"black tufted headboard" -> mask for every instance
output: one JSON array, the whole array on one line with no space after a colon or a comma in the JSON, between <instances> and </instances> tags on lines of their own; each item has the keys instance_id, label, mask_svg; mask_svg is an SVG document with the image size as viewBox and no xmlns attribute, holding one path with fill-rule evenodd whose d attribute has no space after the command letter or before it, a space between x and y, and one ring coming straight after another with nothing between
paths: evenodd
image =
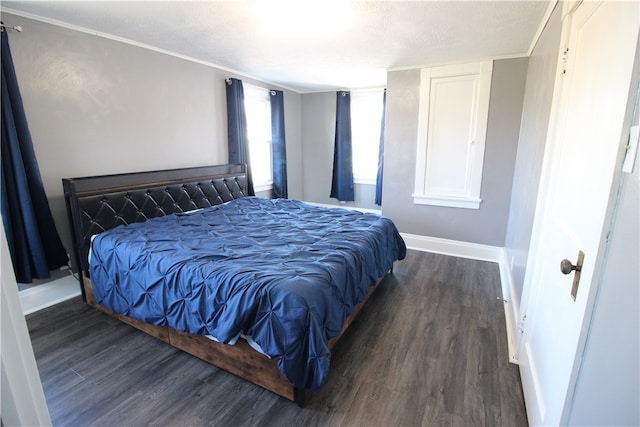
<instances>
[{"instance_id":1,"label":"black tufted headboard","mask_svg":"<svg viewBox=\"0 0 640 427\"><path fill-rule=\"evenodd\" d=\"M64 195L72 233L73 246L73 260L79 271L82 289L82 275L89 275L88 256L91 236L120 225L144 221L150 218L216 205L247 195L246 174L244 165L233 164L201 167L77 178L63 179Z\"/></svg>"}]
</instances>

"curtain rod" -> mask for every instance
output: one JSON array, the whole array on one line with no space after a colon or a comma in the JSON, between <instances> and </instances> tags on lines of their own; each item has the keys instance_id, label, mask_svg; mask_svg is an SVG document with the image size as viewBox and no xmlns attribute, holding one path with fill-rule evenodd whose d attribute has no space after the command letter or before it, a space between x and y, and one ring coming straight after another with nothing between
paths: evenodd
<instances>
[{"instance_id":1,"label":"curtain rod","mask_svg":"<svg viewBox=\"0 0 640 427\"><path fill-rule=\"evenodd\" d=\"M15 30L18 32L22 32L22 30L23 30L21 25L15 26L11 26L1 23L0 24L0 29L10 29Z\"/></svg>"}]
</instances>

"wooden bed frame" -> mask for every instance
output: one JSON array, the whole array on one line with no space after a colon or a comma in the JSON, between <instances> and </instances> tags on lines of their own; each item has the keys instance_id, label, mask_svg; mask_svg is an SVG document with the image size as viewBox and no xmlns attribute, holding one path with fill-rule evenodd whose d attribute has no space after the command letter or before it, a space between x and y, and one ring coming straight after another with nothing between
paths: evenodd
<instances>
[{"instance_id":1,"label":"wooden bed frame","mask_svg":"<svg viewBox=\"0 0 640 427\"><path fill-rule=\"evenodd\" d=\"M305 390L294 387L277 368L276 362L253 349L245 340L240 340L234 345L221 344L204 336L186 333L167 327L154 326L132 318L112 312L95 301L89 273L88 254L91 236L119 225L143 221L150 218L219 204L247 195L245 169L243 165L219 165L214 166L67 179L63 179L64 194L73 238L73 249L72 260L79 272L82 296L86 303L162 341L303 406L306 398ZM376 289L380 281L373 283L363 301L356 306L354 311L345 321L341 334L328 342L328 348L332 349Z\"/></svg>"}]
</instances>

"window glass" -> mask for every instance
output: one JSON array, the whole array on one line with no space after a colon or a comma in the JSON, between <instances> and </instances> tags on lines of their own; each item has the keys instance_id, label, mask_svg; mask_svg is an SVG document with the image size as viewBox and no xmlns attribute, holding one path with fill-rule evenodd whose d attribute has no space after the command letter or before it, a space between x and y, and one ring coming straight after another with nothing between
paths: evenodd
<instances>
[{"instance_id":1,"label":"window glass","mask_svg":"<svg viewBox=\"0 0 640 427\"><path fill-rule=\"evenodd\" d=\"M378 152L380 140L381 123L383 110L383 89L374 91L356 92L351 92L351 115L352 137L352 151L354 180L361 183L375 184L378 164Z\"/></svg>"},{"instance_id":2,"label":"window glass","mask_svg":"<svg viewBox=\"0 0 640 427\"><path fill-rule=\"evenodd\" d=\"M249 153L252 173L255 191L263 191L272 187L272 163L271 118L270 95L268 90L260 87L245 84L244 88L245 96L245 109L247 121L247 129L249 144Z\"/></svg>"}]
</instances>

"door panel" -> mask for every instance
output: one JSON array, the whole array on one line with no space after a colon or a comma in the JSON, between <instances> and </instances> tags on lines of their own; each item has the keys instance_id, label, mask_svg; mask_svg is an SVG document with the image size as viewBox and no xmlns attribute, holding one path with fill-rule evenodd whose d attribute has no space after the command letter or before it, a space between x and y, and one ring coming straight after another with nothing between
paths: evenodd
<instances>
[{"instance_id":1,"label":"door panel","mask_svg":"<svg viewBox=\"0 0 640 427\"><path fill-rule=\"evenodd\" d=\"M554 100L555 115L544 161L542 191L538 203L532 239L532 257L527 270L525 285L529 296L522 308L527 317L521 342L521 373L529 420L532 425L555 425L564 422L570 404L591 310L599 260L604 248L613 179L620 162L622 124L626 107L640 19L639 2L606 2L583 2L570 16L568 21L568 53L558 95ZM564 276L560 271L560 261L566 257L575 265L580 249L585 255L576 301L569 296L575 272Z\"/></svg>"}]
</instances>

